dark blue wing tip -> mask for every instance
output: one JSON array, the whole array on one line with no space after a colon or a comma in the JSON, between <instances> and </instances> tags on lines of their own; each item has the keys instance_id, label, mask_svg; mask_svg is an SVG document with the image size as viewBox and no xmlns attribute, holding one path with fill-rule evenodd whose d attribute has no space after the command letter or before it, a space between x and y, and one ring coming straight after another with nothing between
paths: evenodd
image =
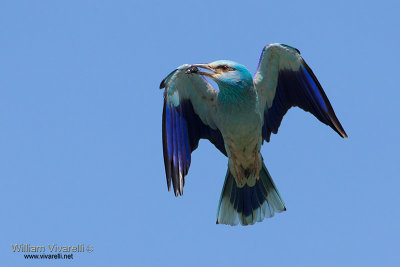
<instances>
[{"instance_id":1,"label":"dark blue wing tip","mask_svg":"<svg viewBox=\"0 0 400 267\"><path fill-rule=\"evenodd\" d=\"M322 96L322 101L326 107L325 111L328 116L331 122L326 124L330 125L342 138L348 138L348 136L336 115L330 102L318 80L313 72L306 62L302 58L301 63L302 61L303 68L305 68L307 74L310 75L311 79L316 85L318 89L318 93Z\"/></svg>"}]
</instances>

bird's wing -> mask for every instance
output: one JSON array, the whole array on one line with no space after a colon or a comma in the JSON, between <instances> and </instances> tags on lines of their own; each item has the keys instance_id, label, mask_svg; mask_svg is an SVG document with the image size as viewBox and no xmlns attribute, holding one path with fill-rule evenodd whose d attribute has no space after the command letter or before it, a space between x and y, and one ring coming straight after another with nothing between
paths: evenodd
<instances>
[{"instance_id":1,"label":"bird's wing","mask_svg":"<svg viewBox=\"0 0 400 267\"><path fill-rule=\"evenodd\" d=\"M311 113L322 122L329 126L345 139L347 136L342 126L337 118L331 105L326 95L317 79L310 68L301 56L299 50L283 44L269 44L263 50L260 59L258 69L254 77L254 83L262 104L262 112L264 112L264 124L262 130L263 139L269 142L271 133L277 133L283 117L291 107L297 106Z\"/></svg>"},{"instance_id":2,"label":"bird's wing","mask_svg":"<svg viewBox=\"0 0 400 267\"><path fill-rule=\"evenodd\" d=\"M186 74L185 72L191 65L182 65L166 77L160 84L160 89L165 87L162 127L163 151L168 190L170 190L171 179L173 186L175 195L182 195L185 177L188 172L191 160L191 152L196 149L201 138L210 140L225 156L226 154L223 138L220 132L215 125L216 107L215 103L218 93L203 77L197 74Z\"/></svg>"}]
</instances>

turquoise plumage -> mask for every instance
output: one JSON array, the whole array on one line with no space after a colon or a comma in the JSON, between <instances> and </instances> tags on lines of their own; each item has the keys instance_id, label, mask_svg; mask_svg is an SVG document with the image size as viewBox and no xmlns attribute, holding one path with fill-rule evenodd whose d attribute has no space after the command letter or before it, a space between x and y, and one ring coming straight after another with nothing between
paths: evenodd
<instances>
[{"instance_id":1,"label":"turquoise plumage","mask_svg":"<svg viewBox=\"0 0 400 267\"><path fill-rule=\"evenodd\" d=\"M168 190L172 182L175 195L182 194L185 180L191 161L191 154L197 147L200 139L209 139L228 159L228 168L217 212L217 223L233 225L240 223L244 225L251 225L286 209L285 205L264 163L260 150L264 140L269 142L271 133L277 133L283 117L290 107L297 106L311 113L322 122L328 125L341 136L347 138L346 134L335 114L331 105L316 77L301 56L298 50L289 46L280 44L270 44L263 49L254 79L246 67L233 61L221 60L206 64L182 65L170 74L162 81L160 88L165 88L162 128L164 159ZM220 88L218 92L202 76L212 78Z\"/></svg>"}]
</instances>

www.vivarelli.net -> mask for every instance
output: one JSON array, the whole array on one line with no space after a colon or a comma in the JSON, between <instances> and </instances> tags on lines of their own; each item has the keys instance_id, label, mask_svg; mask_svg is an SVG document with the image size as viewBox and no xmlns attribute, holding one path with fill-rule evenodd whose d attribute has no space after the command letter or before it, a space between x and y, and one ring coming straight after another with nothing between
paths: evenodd
<instances>
[{"instance_id":1,"label":"www.vivarelli.net","mask_svg":"<svg viewBox=\"0 0 400 267\"><path fill-rule=\"evenodd\" d=\"M73 260L76 254L91 253L94 251L94 247L91 245L78 244L70 245L59 245L55 243L43 245L23 244L12 244L11 247L13 253L22 254L25 259L44 259L67 260Z\"/></svg>"}]
</instances>

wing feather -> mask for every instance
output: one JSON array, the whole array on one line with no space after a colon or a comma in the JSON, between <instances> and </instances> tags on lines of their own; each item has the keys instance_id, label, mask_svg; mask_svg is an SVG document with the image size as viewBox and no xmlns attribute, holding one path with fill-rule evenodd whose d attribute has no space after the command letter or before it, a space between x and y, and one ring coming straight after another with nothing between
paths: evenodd
<instances>
[{"instance_id":1,"label":"wing feather","mask_svg":"<svg viewBox=\"0 0 400 267\"><path fill-rule=\"evenodd\" d=\"M263 139L269 142L271 133L277 133L283 117L290 108L297 106L306 111L310 112L318 119L325 124L329 126L345 139L347 136L332 107L322 87L317 79L311 69L300 55L300 51L287 45L277 44L272 44L264 47L261 55L257 73L255 74L254 81L257 91L262 103L261 108L264 115L264 124L262 130Z\"/></svg>"},{"instance_id":2,"label":"wing feather","mask_svg":"<svg viewBox=\"0 0 400 267\"><path fill-rule=\"evenodd\" d=\"M223 138L215 123L214 117L216 113L215 103L218 92L214 90L210 84L202 77L197 74L185 74L185 70L191 65L183 65L169 74L160 84L160 89L165 87L162 123L163 152L168 191L172 183L175 195L182 194L186 176L190 167L191 159L191 154L197 147L200 139L209 139L225 156L226 154Z\"/></svg>"}]
</instances>

